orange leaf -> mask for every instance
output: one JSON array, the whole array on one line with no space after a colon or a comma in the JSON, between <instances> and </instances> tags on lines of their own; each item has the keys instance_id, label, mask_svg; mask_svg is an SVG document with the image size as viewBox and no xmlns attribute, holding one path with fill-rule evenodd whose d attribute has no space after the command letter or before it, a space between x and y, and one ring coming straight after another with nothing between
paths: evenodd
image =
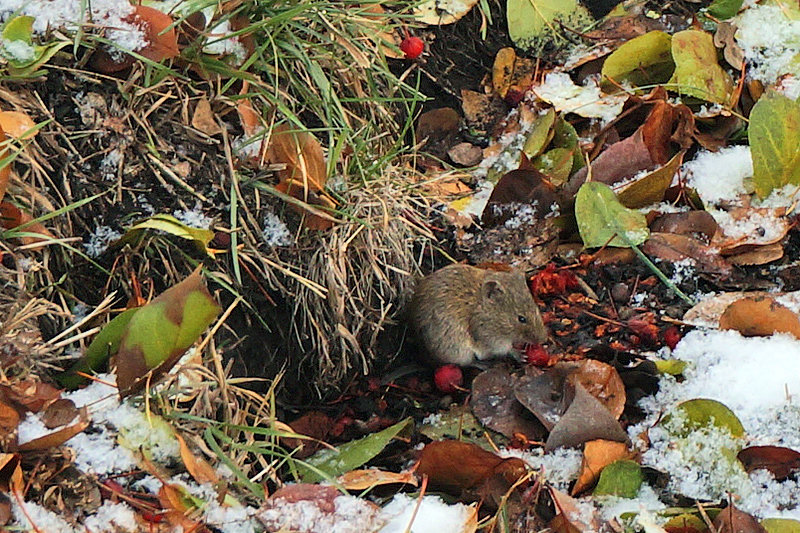
<instances>
[{"instance_id":1,"label":"orange leaf","mask_svg":"<svg viewBox=\"0 0 800 533\"><path fill-rule=\"evenodd\" d=\"M36 126L34 121L25 113L14 111L4 111L0 113L0 128L10 136L19 139L26 139L31 138L36 135L36 132L29 133L26 135L24 134Z\"/></svg>"},{"instance_id":2,"label":"orange leaf","mask_svg":"<svg viewBox=\"0 0 800 533\"><path fill-rule=\"evenodd\" d=\"M600 474L604 467L618 460L630 458L632 454L628 449L627 444L613 441L601 440L595 440L585 443L581 469L578 479L571 492L573 496L581 493L587 490L595 484L599 478Z\"/></svg>"},{"instance_id":3,"label":"orange leaf","mask_svg":"<svg viewBox=\"0 0 800 533\"><path fill-rule=\"evenodd\" d=\"M796 314L789 309L768 296L754 296L740 299L730 304L720 318L719 323L720 329L733 329L738 331L744 336L768 336L774 333L788 333L800 339L800 320Z\"/></svg>"},{"instance_id":4,"label":"orange leaf","mask_svg":"<svg viewBox=\"0 0 800 533\"><path fill-rule=\"evenodd\" d=\"M148 44L136 53L146 58L157 62L177 56L179 53L176 34L174 28L164 31L174 23L172 17L156 9L141 5L136 5L134 13L122 20L136 25L143 29Z\"/></svg>"},{"instance_id":5,"label":"orange leaf","mask_svg":"<svg viewBox=\"0 0 800 533\"><path fill-rule=\"evenodd\" d=\"M0 456L0 491L7 493L13 491L22 491L23 487L20 463L21 456L16 453L2 453Z\"/></svg>"},{"instance_id":6,"label":"orange leaf","mask_svg":"<svg viewBox=\"0 0 800 533\"><path fill-rule=\"evenodd\" d=\"M0 202L0 226L6 229L13 229L19 226L27 223L33 220L32 216L26 212L22 211L12 204L8 202ZM37 222L25 228L24 232L42 235L44 237L39 237L25 236L20 238L23 244L31 244L39 242L43 242L54 237L50 231L45 228L42 224Z\"/></svg>"},{"instance_id":7,"label":"orange leaf","mask_svg":"<svg viewBox=\"0 0 800 533\"><path fill-rule=\"evenodd\" d=\"M338 481L346 490L355 490L359 491L371 488L376 486L390 484L409 484L417 487L417 479L413 472L408 471L397 473L384 471L376 469L367 469L363 470L354 470L339 476Z\"/></svg>"},{"instance_id":8,"label":"orange leaf","mask_svg":"<svg viewBox=\"0 0 800 533\"><path fill-rule=\"evenodd\" d=\"M313 135L306 131L297 131L291 126L287 124L282 124L273 128L267 155L270 162L277 164L284 164L286 168L278 172L281 182L291 181L302 183L306 190L318 191L323 188L327 179L327 170L321 145Z\"/></svg>"},{"instance_id":9,"label":"orange leaf","mask_svg":"<svg viewBox=\"0 0 800 533\"><path fill-rule=\"evenodd\" d=\"M193 454L181 436L176 434L180 449L180 455L187 470L197 483L217 483L219 479L216 473L209 463L202 458Z\"/></svg>"}]
</instances>

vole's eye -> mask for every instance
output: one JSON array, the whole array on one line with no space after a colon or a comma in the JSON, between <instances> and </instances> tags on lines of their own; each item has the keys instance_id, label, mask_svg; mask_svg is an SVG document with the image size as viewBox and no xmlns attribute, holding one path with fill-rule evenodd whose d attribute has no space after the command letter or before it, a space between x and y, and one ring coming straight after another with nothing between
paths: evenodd
<instances>
[{"instance_id":1,"label":"vole's eye","mask_svg":"<svg viewBox=\"0 0 800 533\"><path fill-rule=\"evenodd\" d=\"M527 323L527 319L526 317L522 315L518 315L518 321L523 324Z\"/></svg>"}]
</instances>

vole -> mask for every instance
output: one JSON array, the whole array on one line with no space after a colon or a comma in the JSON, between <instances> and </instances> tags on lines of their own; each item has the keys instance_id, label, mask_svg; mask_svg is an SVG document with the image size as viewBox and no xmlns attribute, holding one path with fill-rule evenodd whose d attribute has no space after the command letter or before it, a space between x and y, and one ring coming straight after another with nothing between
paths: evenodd
<instances>
[{"instance_id":1,"label":"vole","mask_svg":"<svg viewBox=\"0 0 800 533\"><path fill-rule=\"evenodd\" d=\"M522 273L486 270L462 264L453 264L437 270L420 281L409 304L408 317L412 330L434 364L456 364L462 366L478 365L487 359L510 354L526 343L540 343L548 337L537 305L532 296Z\"/></svg>"}]
</instances>

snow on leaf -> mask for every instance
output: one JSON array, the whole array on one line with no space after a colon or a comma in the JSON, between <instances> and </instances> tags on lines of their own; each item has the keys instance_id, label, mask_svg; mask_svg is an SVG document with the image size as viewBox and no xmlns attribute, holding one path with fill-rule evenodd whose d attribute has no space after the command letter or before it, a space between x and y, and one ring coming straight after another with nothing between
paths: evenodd
<instances>
[{"instance_id":1,"label":"snow on leaf","mask_svg":"<svg viewBox=\"0 0 800 533\"><path fill-rule=\"evenodd\" d=\"M506 13L510 39L519 47L526 49L536 49L542 47L549 39L562 39L559 21L572 28L591 21L591 17L586 9L576 0L508 0Z\"/></svg>"}]
</instances>

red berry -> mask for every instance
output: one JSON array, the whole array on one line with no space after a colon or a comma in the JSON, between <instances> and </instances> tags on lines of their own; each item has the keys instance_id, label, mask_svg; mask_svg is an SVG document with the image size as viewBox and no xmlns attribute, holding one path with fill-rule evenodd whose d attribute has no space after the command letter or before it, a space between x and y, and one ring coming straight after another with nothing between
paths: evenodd
<instances>
[{"instance_id":1,"label":"red berry","mask_svg":"<svg viewBox=\"0 0 800 533\"><path fill-rule=\"evenodd\" d=\"M450 364L439 367L434 374L434 382L438 390L447 394L455 392L463 383L463 377L461 369L458 365Z\"/></svg>"},{"instance_id":2,"label":"red berry","mask_svg":"<svg viewBox=\"0 0 800 533\"><path fill-rule=\"evenodd\" d=\"M405 55L406 59L412 60L418 58L423 53L425 45L421 39L415 36L407 36L400 45L400 49Z\"/></svg>"},{"instance_id":3,"label":"red berry","mask_svg":"<svg viewBox=\"0 0 800 533\"><path fill-rule=\"evenodd\" d=\"M678 327L673 325L667 328L664 332L663 336L665 342L670 349L674 350L681 338L680 329L679 331Z\"/></svg>"},{"instance_id":4,"label":"red berry","mask_svg":"<svg viewBox=\"0 0 800 533\"><path fill-rule=\"evenodd\" d=\"M525 348L525 356L528 364L540 367L549 365L550 356L540 344L527 344Z\"/></svg>"}]
</instances>

